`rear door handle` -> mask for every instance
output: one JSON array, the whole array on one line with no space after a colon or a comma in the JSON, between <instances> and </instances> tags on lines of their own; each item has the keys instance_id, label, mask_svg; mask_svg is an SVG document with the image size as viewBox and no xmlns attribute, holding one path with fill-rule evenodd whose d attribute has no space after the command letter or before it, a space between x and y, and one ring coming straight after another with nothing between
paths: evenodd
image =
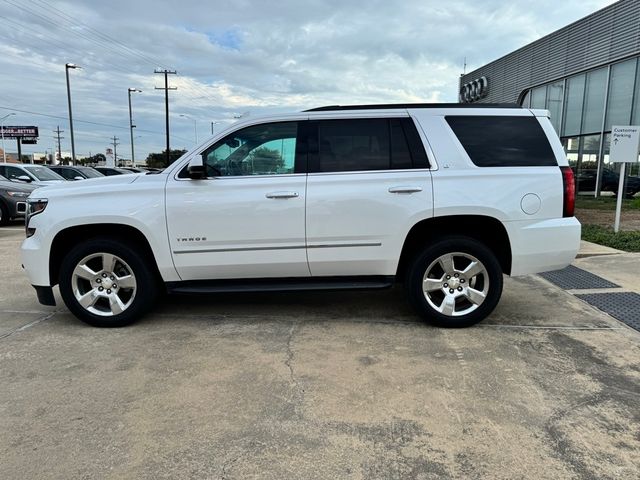
<instances>
[{"instance_id":1,"label":"rear door handle","mask_svg":"<svg viewBox=\"0 0 640 480\"><path fill-rule=\"evenodd\" d=\"M266 194L266 198L273 199L280 199L295 198L299 196L298 192L286 191L279 191L275 192L271 192Z\"/></svg>"},{"instance_id":2,"label":"rear door handle","mask_svg":"<svg viewBox=\"0 0 640 480\"><path fill-rule=\"evenodd\" d=\"M391 187L388 189L389 193L414 193L421 192L422 188L418 186L398 186L394 187Z\"/></svg>"}]
</instances>

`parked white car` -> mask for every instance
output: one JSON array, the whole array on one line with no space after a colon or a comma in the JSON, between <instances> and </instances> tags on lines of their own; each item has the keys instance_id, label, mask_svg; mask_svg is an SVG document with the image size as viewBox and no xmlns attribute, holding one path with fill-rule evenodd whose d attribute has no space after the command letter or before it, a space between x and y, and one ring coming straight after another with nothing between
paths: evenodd
<instances>
[{"instance_id":1,"label":"parked white car","mask_svg":"<svg viewBox=\"0 0 640 480\"><path fill-rule=\"evenodd\" d=\"M60 183L66 183L65 179L47 167L42 165L30 164L20 164L0 163L0 175L14 182L31 184L35 186L39 186L54 185Z\"/></svg>"},{"instance_id":2,"label":"parked white car","mask_svg":"<svg viewBox=\"0 0 640 480\"><path fill-rule=\"evenodd\" d=\"M546 111L500 106L469 106L453 104L410 104L319 108L305 112L244 120L197 146L159 174L117 176L39 189L32 195L22 256L25 269L43 304L54 305L53 286L57 285L68 308L82 320L96 326L128 325L153 306L157 292L207 293L214 292L356 288L384 288L402 282L417 313L436 325L455 327L472 325L491 313L501 296L504 274L515 276L563 268L577 256L581 226L573 215L575 189L572 171Z\"/></svg>"}]
</instances>

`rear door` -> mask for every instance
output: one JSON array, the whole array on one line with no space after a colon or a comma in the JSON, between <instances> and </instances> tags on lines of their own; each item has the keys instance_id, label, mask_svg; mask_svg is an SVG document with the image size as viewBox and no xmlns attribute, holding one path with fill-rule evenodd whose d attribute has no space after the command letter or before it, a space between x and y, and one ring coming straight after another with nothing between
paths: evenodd
<instances>
[{"instance_id":1,"label":"rear door","mask_svg":"<svg viewBox=\"0 0 640 480\"><path fill-rule=\"evenodd\" d=\"M432 189L428 158L415 125L407 115L397 114L391 117L364 118L318 119L309 122L309 172L307 182L307 253L311 275L318 276L394 275L404 240L411 227L419 221L432 216Z\"/></svg>"}]
</instances>

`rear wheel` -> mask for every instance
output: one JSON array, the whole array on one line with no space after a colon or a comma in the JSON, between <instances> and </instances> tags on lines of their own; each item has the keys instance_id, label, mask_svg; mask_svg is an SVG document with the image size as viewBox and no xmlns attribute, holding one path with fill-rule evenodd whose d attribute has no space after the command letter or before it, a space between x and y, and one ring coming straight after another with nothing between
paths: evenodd
<instances>
[{"instance_id":1,"label":"rear wheel","mask_svg":"<svg viewBox=\"0 0 640 480\"><path fill-rule=\"evenodd\" d=\"M430 323L443 327L467 327L479 322L485 318L493 311L501 296L503 283L502 270L494 254L483 244L471 238L460 236L452 236L443 238L426 248L416 256L408 271L405 283L409 300L417 312Z\"/></svg>"},{"instance_id":2,"label":"rear wheel","mask_svg":"<svg viewBox=\"0 0 640 480\"><path fill-rule=\"evenodd\" d=\"M116 240L103 240L93 239L80 244L73 248L63 260L60 272L60 290L62 298L71 312L84 322L97 327L119 327L131 324L146 312L153 304L157 294L157 284L152 271L145 257L136 252L126 243Z\"/></svg>"}]
</instances>

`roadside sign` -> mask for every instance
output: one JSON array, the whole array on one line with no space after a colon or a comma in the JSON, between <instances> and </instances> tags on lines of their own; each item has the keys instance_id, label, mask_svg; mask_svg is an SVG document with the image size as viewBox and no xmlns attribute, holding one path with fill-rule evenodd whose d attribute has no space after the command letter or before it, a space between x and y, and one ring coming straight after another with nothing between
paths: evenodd
<instances>
[{"instance_id":1,"label":"roadside sign","mask_svg":"<svg viewBox=\"0 0 640 480\"><path fill-rule=\"evenodd\" d=\"M39 136L38 127L36 126L0 126L0 131L5 138L17 138L30 137L35 138Z\"/></svg>"},{"instance_id":2,"label":"roadside sign","mask_svg":"<svg viewBox=\"0 0 640 480\"><path fill-rule=\"evenodd\" d=\"M638 155L640 148L640 126L612 126L610 153L609 159L611 163L625 163L638 162Z\"/></svg>"},{"instance_id":3,"label":"roadside sign","mask_svg":"<svg viewBox=\"0 0 640 480\"><path fill-rule=\"evenodd\" d=\"M626 163L634 163L639 161L638 155L640 148L640 126L612 126L610 153L609 159L611 163L622 163L619 176L619 182L617 203L614 224L614 232L617 233L620 227L620 221L622 205L622 199L624 195L624 183L626 172Z\"/></svg>"}]
</instances>

